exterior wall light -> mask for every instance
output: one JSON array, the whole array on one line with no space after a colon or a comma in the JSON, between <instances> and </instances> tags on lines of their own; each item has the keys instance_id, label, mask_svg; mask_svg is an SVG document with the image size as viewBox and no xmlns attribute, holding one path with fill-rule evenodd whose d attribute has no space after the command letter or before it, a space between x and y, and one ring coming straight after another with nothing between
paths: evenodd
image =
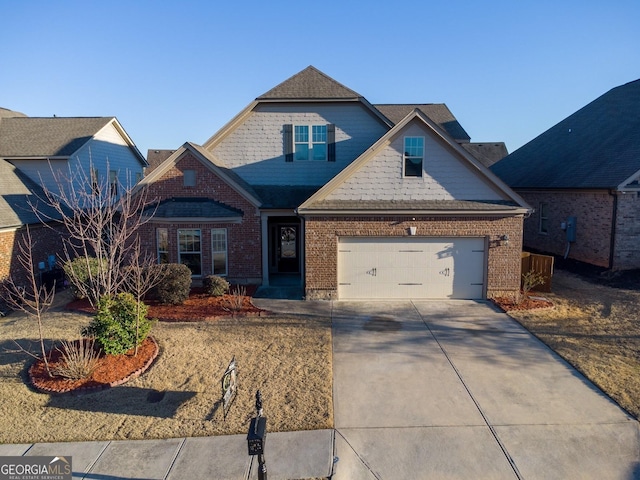
<instances>
[{"instance_id":1,"label":"exterior wall light","mask_svg":"<svg viewBox=\"0 0 640 480\"><path fill-rule=\"evenodd\" d=\"M410 226L408 229L408 231L409 235L413 236L416 235L417 229L418 228L414 226Z\"/></svg>"},{"instance_id":2,"label":"exterior wall light","mask_svg":"<svg viewBox=\"0 0 640 480\"><path fill-rule=\"evenodd\" d=\"M508 246L509 244L509 236L506 234L505 234L501 236L499 240L499 244L502 246Z\"/></svg>"}]
</instances>

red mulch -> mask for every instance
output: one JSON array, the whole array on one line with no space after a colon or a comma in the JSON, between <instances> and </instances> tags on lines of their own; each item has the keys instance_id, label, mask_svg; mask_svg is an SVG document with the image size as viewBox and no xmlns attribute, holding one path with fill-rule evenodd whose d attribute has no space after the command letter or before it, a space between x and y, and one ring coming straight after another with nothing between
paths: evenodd
<instances>
[{"instance_id":1,"label":"red mulch","mask_svg":"<svg viewBox=\"0 0 640 480\"><path fill-rule=\"evenodd\" d=\"M517 310L528 310L545 308L549 308L553 307L553 303L547 299L527 297L519 303L514 303L511 299L500 297L492 299L494 303L506 312Z\"/></svg>"},{"instance_id":2,"label":"red mulch","mask_svg":"<svg viewBox=\"0 0 640 480\"><path fill-rule=\"evenodd\" d=\"M138 354L134 356L132 350L122 355L112 355L100 354L99 365L90 377L80 380L71 380L56 376L49 377L43 360L38 360L28 369L31 382L36 389L50 393L64 393L68 392L83 393L100 390L121 384L141 374L149 368L159 352L159 348L153 337L148 337L138 348ZM54 368L61 358L61 352L55 348L50 354L49 367Z\"/></svg>"},{"instance_id":3,"label":"red mulch","mask_svg":"<svg viewBox=\"0 0 640 480\"><path fill-rule=\"evenodd\" d=\"M201 288L193 288L189 297L182 305L164 305L154 301L148 301L149 308L148 317L162 321L173 322L192 322L213 320L234 315L261 315L265 312L251 304L251 297L258 288L254 285L247 285L246 290L246 295L243 301L242 311L234 312L229 310L229 304L232 298L229 294L218 297L212 297L203 293ZM91 313L95 312L86 300L75 300L67 304L67 309Z\"/></svg>"}]
</instances>

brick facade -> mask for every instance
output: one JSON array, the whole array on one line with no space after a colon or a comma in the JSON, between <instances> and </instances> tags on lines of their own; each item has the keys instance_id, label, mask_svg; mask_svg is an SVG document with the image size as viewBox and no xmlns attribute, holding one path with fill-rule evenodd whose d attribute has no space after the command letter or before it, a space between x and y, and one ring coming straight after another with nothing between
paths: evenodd
<instances>
[{"instance_id":1,"label":"brick facade","mask_svg":"<svg viewBox=\"0 0 640 480\"><path fill-rule=\"evenodd\" d=\"M568 257L580 261L607 268L618 269L629 269L640 268L640 200L637 193L618 193L614 195L607 190L579 191L519 191L522 197L536 210L524 223L524 247L539 251L564 256L568 245L565 231L561 229L561 223L566 221L569 216L576 216L576 241L571 244ZM540 232L541 205L544 201L547 205L547 233ZM611 253L611 240L614 211L616 212L615 240L613 259Z\"/></svg>"},{"instance_id":2,"label":"brick facade","mask_svg":"<svg viewBox=\"0 0 640 480\"><path fill-rule=\"evenodd\" d=\"M310 217L305 220L306 263L305 274L307 299L329 299L337 297L337 264L338 238L342 236L369 237L399 237L406 236L408 226L416 226L421 236L436 237L484 237L488 239L486 297L490 298L498 296L507 296L512 297L518 294L520 288L522 237L522 216L506 217L419 217L415 220L404 216L372 217ZM498 239L505 234L509 236L509 245L498 246Z\"/></svg>"},{"instance_id":3,"label":"brick facade","mask_svg":"<svg viewBox=\"0 0 640 480\"><path fill-rule=\"evenodd\" d=\"M156 228L168 228L169 258L172 263L178 263L178 229L201 229L202 273L203 277L212 274L212 253L211 228L227 228L228 272L227 279L232 283L253 284L262 282L261 242L261 223L258 209L193 156L190 152L186 152L180 160L157 180L149 185L148 198L154 202L176 197L186 198L192 197L213 199L243 212L241 223L200 223L174 222L169 219L165 222L160 219L155 219L141 228L141 236L144 248L153 255L157 253L156 236ZM196 174L196 184L192 187L185 187L183 174L184 170L194 170Z\"/></svg>"},{"instance_id":4,"label":"brick facade","mask_svg":"<svg viewBox=\"0 0 640 480\"><path fill-rule=\"evenodd\" d=\"M0 279L5 279L11 276L18 285L27 283L28 273L22 266L19 259L20 253L20 245L23 241L24 236L26 232L26 228L22 228L15 230L9 230L0 233ZM43 225L30 225L30 230L32 241L32 256L35 264L34 268L37 274L38 264L43 261L48 270L48 255L55 255L59 264L63 250L62 230L60 226L56 229L49 228Z\"/></svg>"}]
</instances>

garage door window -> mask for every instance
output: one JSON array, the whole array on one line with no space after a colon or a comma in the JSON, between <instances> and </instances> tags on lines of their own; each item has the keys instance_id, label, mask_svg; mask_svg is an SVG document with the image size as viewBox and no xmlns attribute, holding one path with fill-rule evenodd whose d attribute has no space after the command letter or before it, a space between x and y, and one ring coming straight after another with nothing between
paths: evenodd
<instances>
[{"instance_id":1,"label":"garage door window","mask_svg":"<svg viewBox=\"0 0 640 480\"><path fill-rule=\"evenodd\" d=\"M422 177L424 152L424 137L405 137L404 142L404 177Z\"/></svg>"}]
</instances>

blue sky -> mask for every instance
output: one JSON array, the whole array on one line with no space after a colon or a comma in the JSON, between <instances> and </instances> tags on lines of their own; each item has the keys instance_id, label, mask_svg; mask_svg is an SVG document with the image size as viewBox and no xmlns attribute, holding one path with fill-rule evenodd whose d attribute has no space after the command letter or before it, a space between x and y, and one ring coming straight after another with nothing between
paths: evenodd
<instances>
[{"instance_id":1,"label":"blue sky","mask_svg":"<svg viewBox=\"0 0 640 480\"><path fill-rule=\"evenodd\" d=\"M446 103L475 142L505 141L510 152L615 86L640 78L640 4L639 0L471 1L336 1L310 2L270 0L241 2L113 0L109 2L0 0L0 106L35 116L116 116L145 156L148 148L177 148L186 141L202 143L255 98L311 64L374 103Z\"/></svg>"}]
</instances>

